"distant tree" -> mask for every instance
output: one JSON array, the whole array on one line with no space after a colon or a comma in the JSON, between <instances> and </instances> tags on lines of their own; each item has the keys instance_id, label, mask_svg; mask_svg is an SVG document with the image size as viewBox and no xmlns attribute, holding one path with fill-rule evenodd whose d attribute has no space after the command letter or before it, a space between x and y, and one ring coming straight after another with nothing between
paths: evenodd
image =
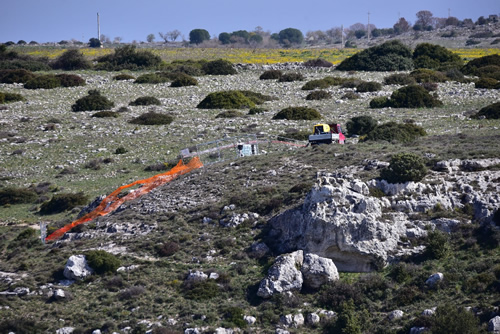
<instances>
[{"instance_id":1,"label":"distant tree","mask_svg":"<svg viewBox=\"0 0 500 334\"><path fill-rule=\"evenodd\" d=\"M26 45L27 43L27 42L23 40L20 40L16 43L19 45Z\"/></svg>"},{"instance_id":2,"label":"distant tree","mask_svg":"<svg viewBox=\"0 0 500 334\"><path fill-rule=\"evenodd\" d=\"M118 36L116 37L115 37L113 42L119 44L121 43L122 39L123 38Z\"/></svg>"},{"instance_id":3,"label":"distant tree","mask_svg":"<svg viewBox=\"0 0 500 334\"><path fill-rule=\"evenodd\" d=\"M219 34L218 38L221 43L225 45L231 43L231 34L230 34L226 32L223 32Z\"/></svg>"},{"instance_id":4,"label":"distant tree","mask_svg":"<svg viewBox=\"0 0 500 334\"><path fill-rule=\"evenodd\" d=\"M423 28L420 30L429 30L430 26L432 30L433 20L433 13L427 10L423 10L416 13L417 19L416 23L414 24Z\"/></svg>"},{"instance_id":5,"label":"distant tree","mask_svg":"<svg viewBox=\"0 0 500 334\"><path fill-rule=\"evenodd\" d=\"M155 35L153 34L148 34L146 39L148 43L153 43L155 39Z\"/></svg>"},{"instance_id":6,"label":"distant tree","mask_svg":"<svg viewBox=\"0 0 500 334\"><path fill-rule=\"evenodd\" d=\"M96 38L90 38L89 41L89 47L96 48L101 47L101 45L102 45L100 40Z\"/></svg>"},{"instance_id":7,"label":"distant tree","mask_svg":"<svg viewBox=\"0 0 500 334\"><path fill-rule=\"evenodd\" d=\"M263 42L263 38L262 35L252 32L249 37L249 43L253 45L259 44Z\"/></svg>"},{"instance_id":8,"label":"distant tree","mask_svg":"<svg viewBox=\"0 0 500 334\"><path fill-rule=\"evenodd\" d=\"M362 30L356 30L354 33L355 37L358 39L360 39L366 35L366 31Z\"/></svg>"},{"instance_id":9,"label":"distant tree","mask_svg":"<svg viewBox=\"0 0 500 334\"><path fill-rule=\"evenodd\" d=\"M485 16L480 16L476 22L474 23L477 25L483 25L487 24L487 20L483 17Z\"/></svg>"},{"instance_id":10,"label":"distant tree","mask_svg":"<svg viewBox=\"0 0 500 334\"><path fill-rule=\"evenodd\" d=\"M461 26L468 27L470 28L474 26L474 22L469 18L464 19L461 23Z\"/></svg>"},{"instance_id":11,"label":"distant tree","mask_svg":"<svg viewBox=\"0 0 500 334\"><path fill-rule=\"evenodd\" d=\"M338 41L341 42L342 38L342 29L339 27L335 27L326 31L326 35L330 38L333 43L334 41L334 43Z\"/></svg>"},{"instance_id":12,"label":"distant tree","mask_svg":"<svg viewBox=\"0 0 500 334\"><path fill-rule=\"evenodd\" d=\"M257 26L254 30L253 32L261 36L264 36L265 34L265 32L264 32L262 27L261 26Z\"/></svg>"},{"instance_id":13,"label":"distant tree","mask_svg":"<svg viewBox=\"0 0 500 334\"><path fill-rule=\"evenodd\" d=\"M300 30L293 28L286 28L288 29L281 30L278 35L280 44L287 46L289 46L293 44L300 44L302 43L304 38L302 33Z\"/></svg>"},{"instance_id":14,"label":"distant tree","mask_svg":"<svg viewBox=\"0 0 500 334\"><path fill-rule=\"evenodd\" d=\"M173 42L181 35L181 32L178 30L177 29L167 32L167 35L169 39Z\"/></svg>"},{"instance_id":15,"label":"distant tree","mask_svg":"<svg viewBox=\"0 0 500 334\"><path fill-rule=\"evenodd\" d=\"M99 39L102 44L106 43L110 44L108 43L111 43L111 41L109 37L103 34L101 34Z\"/></svg>"},{"instance_id":16,"label":"distant tree","mask_svg":"<svg viewBox=\"0 0 500 334\"><path fill-rule=\"evenodd\" d=\"M193 29L195 30L191 30L189 34L189 39L191 44L198 44L202 43L202 42L210 39L210 35L208 31L204 29Z\"/></svg>"},{"instance_id":17,"label":"distant tree","mask_svg":"<svg viewBox=\"0 0 500 334\"><path fill-rule=\"evenodd\" d=\"M166 44L167 42L168 44L168 38L167 34L165 34L161 32L158 33L161 39L162 38Z\"/></svg>"},{"instance_id":18,"label":"distant tree","mask_svg":"<svg viewBox=\"0 0 500 334\"><path fill-rule=\"evenodd\" d=\"M240 30L232 32L231 37L231 39L233 39L243 43L248 43L248 42L250 35L247 30Z\"/></svg>"},{"instance_id":19,"label":"distant tree","mask_svg":"<svg viewBox=\"0 0 500 334\"><path fill-rule=\"evenodd\" d=\"M446 19L445 24L447 26L458 26L460 24L460 20L458 18L450 16Z\"/></svg>"},{"instance_id":20,"label":"distant tree","mask_svg":"<svg viewBox=\"0 0 500 334\"><path fill-rule=\"evenodd\" d=\"M39 43L35 41L31 41L30 40L29 45L38 45Z\"/></svg>"}]
</instances>

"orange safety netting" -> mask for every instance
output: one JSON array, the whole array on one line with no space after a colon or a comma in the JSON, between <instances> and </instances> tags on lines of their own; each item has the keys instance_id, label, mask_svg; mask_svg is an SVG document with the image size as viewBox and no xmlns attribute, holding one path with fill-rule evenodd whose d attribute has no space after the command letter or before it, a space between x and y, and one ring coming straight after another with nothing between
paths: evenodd
<instances>
[{"instance_id":1,"label":"orange safety netting","mask_svg":"<svg viewBox=\"0 0 500 334\"><path fill-rule=\"evenodd\" d=\"M139 180L127 185L122 186L115 190L102 201L96 209L89 213L47 236L45 240L48 241L54 240L59 238L74 227L94 219L95 218L106 215L114 211L123 203L137 198L149 192L153 189L159 186L169 182L181 175L188 173L193 170L204 166L198 157L193 157L186 166L181 159L176 166L167 172L153 176L147 179ZM125 196L119 198L120 191L135 185L142 185L142 187L132 191Z\"/></svg>"}]
</instances>

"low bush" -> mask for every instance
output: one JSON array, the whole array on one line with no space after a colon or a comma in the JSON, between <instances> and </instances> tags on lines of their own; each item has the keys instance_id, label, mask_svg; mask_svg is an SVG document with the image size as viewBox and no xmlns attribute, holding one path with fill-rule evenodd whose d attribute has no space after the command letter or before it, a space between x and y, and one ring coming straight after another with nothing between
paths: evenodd
<instances>
[{"instance_id":1,"label":"low bush","mask_svg":"<svg viewBox=\"0 0 500 334\"><path fill-rule=\"evenodd\" d=\"M135 299L140 296L144 294L146 291L145 287L139 286L132 286L120 292L118 295L119 300L126 300ZM145 328L142 328L142 331L137 331L137 333L141 333L144 332Z\"/></svg>"},{"instance_id":2,"label":"low bush","mask_svg":"<svg viewBox=\"0 0 500 334\"><path fill-rule=\"evenodd\" d=\"M20 101L24 101L25 99L22 95L15 93L0 92L0 104L16 102Z\"/></svg>"},{"instance_id":3,"label":"low bush","mask_svg":"<svg viewBox=\"0 0 500 334\"><path fill-rule=\"evenodd\" d=\"M490 66L500 66L500 55L496 54L486 56L474 59L470 61L462 68L462 72L465 74L472 75L478 75L479 77L479 70L482 68Z\"/></svg>"},{"instance_id":4,"label":"low bush","mask_svg":"<svg viewBox=\"0 0 500 334\"><path fill-rule=\"evenodd\" d=\"M178 73L176 78L172 81L171 86L172 87L177 87L194 86L198 85L198 81L193 77L187 74L182 73Z\"/></svg>"},{"instance_id":5,"label":"low bush","mask_svg":"<svg viewBox=\"0 0 500 334\"><path fill-rule=\"evenodd\" d=\"M361 82L360 84L356 86L357 93L358 92L374 92L378 91L382 89L382 85L380 83L376 82Z\"/></svg>"},{"instance_id":6,"label":"low bush","mask_svg":"<svg viewBox=\"0 0 500 334\"><path fill-rule=\"evenodd\" d=\"M109 111L105 110L107 111L100 111L93 114L92 115L91 117L98 118L117 118L121 115L117 112Z\"/></svg>"},{"instance_id":7,"label":"low bush","mask_svg":"<svg viewBox=\"0 0 500 334\"><path fill-rule=\"evenodd\" d=\"M184 284L183 288L184 288L186 298L198 301L208 300L213 298L219 295L220 291L219 287L214 280L209 279L209 280L194 282L188 284Z\"/></svg>"},{"instance_id":8,"label":"low bush","mask_svg":"<svg viewBox=\"0 0 500 334\"><path fill-rule=\"evenodd\" d=\"M291 73L286 73L281 76L278 81L279 82L287 82L302 81L306 78L300 73L296 72L289 72Z\"/></svg>"},{"instance_id":9,"label":"low bush","mask_svg":"<svg viewBox=\"0 0 500 334\"><path fill-rule=\"evenodd\" d=\"M157 247L157 252L159 256L166 257L174 255L174 254L180 250L180 247L178 243L172 241L168 241L164 243Z\"/></svg>"},{"instance_id":10,"label":"low bush","mask_svg":"<svg viewBox=\"0 0 500 334\"><path fill-rule=\"evenodd\" d=\"M348 91L340 98L343 99L352 100L359 99L361 97L360 95L354 92L350 91Z\"/></svg>"},{"instance_id":11,"label":"low bush","mask_svg":"<svg viewBox=\"0 0 500 334\"><path fill-rule=\"evenodd\" d=\"M384 78L384 83L387 85L408 85L415 84L416 82L415 78L405 73L397 73L388 76Z\"/></svg>"},{"instance_id":12,"label":"low bush","mask_svg":"<svg viewBox=\"0 0 500 334\"><path fill-rule=\"evenodd\" d=\"M203 63L202 70L203 72L208 75L232 75L237 73L237 72L234 68L231 62L227 61L228 60L218 59L220 60L211 61L204 64Z\"/></svg>"},{"instance_id":13,"label":"low bush","mask_svg":"<svg viewBox=\"0 0 500 334\"><path fill-rule=\"evenodd\" d=\"M66 51L54 61L51 65L53 69L60 69L69 71L90 69L92 66L91 62L87 60L83 54L79 50L75 49L71 49Z\"/></svg>"},{"instance_id":14,"label":"low bush","mask_svg":"<svg viewBox=\"0 0 500 334\"><path fill-rule=\"evenodd\" d=\"M24 88L29 89L53 89L59 87L61 87L61 80L54 75L52 75L48 74L50 75L45 75L37 76L31 79L24 84Z\"/></svg>"},{"instance_id":15,"label":"low bush","mask_svg":"<svg viewBox=\"0 0 500 334\"><path fill-rule=\"evenodd\" d=\"M446 48L439 45L432 44L428 43L422 43L417 45L413 53L413 59L415 68L420 68L437 69L443 67L450 66L461 67L463 64L463 60L456 54L450 51Z\"/></svg>"},{"instance_id":16,"label":"low bush","mask_svg":"<svg viewBox=\"0 0 500 334\"><path fill-rule=\"evenodd\" d=\"M355 134L360 135L365 135L374 130L377 125L377 121L370 116L366 115L361 116L353 117L346 123L346 128L349 135L353 135Z\"/></svg>"},{"instance_id":17,"label":"low bush","mask_svg":"<svg viewBox=\"0 0 500 334\"><path fill-rule=\"evenodd\" d=\"M158 113L150 111L151 112L145 113L129 121L129 123L133 124L146 125L166 125L170 124L173 120L173 117L169 115L165 114Z\"/></svg>"},{"instance_id":18,"label":"low bush","mask_svg":"<svg viewBox=\"0 0 500 334\"><path fill-rule=\"evenodd\" d=\"M250 108L255 107L255 103L251 99L244 95L242 91L232 90L234 91L224 91L211 93L204 98L197 106L197 108L202 109L235 109Z\"/></svg>"},{"instance_id":19,"label":"low bush","mask_svg":"<svg viewBox=\"0 0 500 334\"><path fill-rule=\"evenodd\" d=\"M360 84L366 82L362 80L355 78L351 78L344 80L341 85L341 88L355 88L360 85Z\"/></svg>"},{"instance_id":20,"label":"low bush","mask_svg":"<svg viewBox=\"0 0 500 334\"><path fill-rule=\"evenodd\" d=\"M404 142L408 142L412 141L421 136L425 136L426 134L425 130L421 127L413 124L405 123L388 122L377 126L367 134L365 140L371 140L378 141L382 140L391 142L395 141Z\"/></svg>"},{"instance_id":21,"label":"low bush","mask_svg":"<svg viewBox=\"0 0 500 334\"><path fill-rule=\"evenodd\" d=\"M117 148L116 149L114 153L118 155L119 154L124 154L128 152L128 150L122 146L121 146Z\"/></svg>"},{"instance_id":22,"label":"low bush","mask_svg":"<svg viewBox=\"0 0 500 334\"><path fill-rule=\"evenodd\" d=\"M472 116L474 118L478 118L483 117L487 119L500 119L500 102L496 102L480 109L479 112Z\"/></svg>"},{"instance_id":23,"label":"low bush","mask_svg":"<svg viewBox=\"0 0 500 334\"><path fill-rule=\"evenodd\" d=\"M41 205L39 213L43 215L56 214L68 210L72 209L77 206L86 204L89 198L82 193L64 193L54 195L50 201L46 202Z\"/></svg>"},{"instance_id":24,"label":"low bush","mask_svg":"<svg viewBox=\"0 0 500 334\"><path fill-rule=\"evenodd\" d=\"M333 66L333 63L330 62L324 59L318 58L316 59L312 59L307 61L303 63L303 66L308 67L324 67L328 68Z\"/></svg>"},{"instance_id":25,"label":"low bush","mask_svg":"<svg viewBox=\"0 0 500 334\"><path fill-rule=\"evenodd\" d=\"M101 275L113 273L117 270L121 263L120 259L114 255L105 251L101 250L92 250L85 253L85 257L89 265L96 273Z\"/></svg>"},{"instance_id":26,"label":"low bush","mask_svg":"<svg viewBox=\"0 0 500 334\"><path fill-rule=\"evenodd\" d=\"M135 45L125 45L114 50L114 53L97 58L97 65L95 66L97 70L117 71L124 70L130 70L134 71L138 70L153 69L158 67L161 65L162 61L160 57L147 50L143 50L137 51Z\"/></svg>"},{"instance_id":27,"label":"low bush","mask_svg":"<svg viewBox=\"0 0 500 334\"><path fill-rule=\"evenodd\" d=\"M37 193L33 189L21 188L7 187L5 188L0 188L0 205L7 205L16 204L31 203L35 202L38 198Z\"/></svg>"},{"instance_id":28,"label":"low bush","mask_svg":"<svg viewBox=\"0 0 500 334\"><path fill-rule=\"evenodd\" d=\"M156 84L170 82L171 80L170 76L168 73L162 72L158 72L156 73L149 73L141 75L136 79L135 79L134 83L142 84L146 83L151 84Z\"/></svg>"},{"instance_id":29,"label":"low bush","mask_svg":"<svg viewBox=\"0 0 500 334\"><path fill-rule=\"evenodd\" d=\"M248 113L248 115L253 115L262 113L267 111L266 109L258 107L253 107L252 109L251 107Z\"/></svg>"},{"instance_id":30,"label":"low bush","mask_svg":"<svg viewBox=\"0 0 500 334\"><path fill-rule=\"evenodd\" d=\"M329 92L322 90L318 90L310 93L306 96L306 100L319 100L328 99L332 98L332 94Z\"/></svg>"},{"instance_id":31,"label":"low bush","mask_svg":"<svg viewBox=\"0 0 500 334\"><path fill-rule=\"evenodd\" d=\"M227 110L229 111L224 111L218 114L215 118L233 118L240 117L244 116L244 114L238 111L234 110Z\"/></svg>"},{"instance_id":32,"label":"low bush","mask_svg":"<svg viewBox=\"0 0 500 334\"><path fill-rule=\"evenodd\" d=\"M242 328L246 328L247 324L243 317L244 317L244 313L242 309L238 307L229 307L224 310L224 316L225 320L229 322L235 327Z\"/></svg>"},{"instance_id":33,"label":"low bush","mask_svg":"<svg viewBox=\"0 0 500 334\"><path fill-rule=\"evenodd\" d=\"M482 331L479 330L479 320L475 317L473 312L467 310L463 307L458 307L455 305L445 304L443 305L439 305L431 319L430 333L435 334L460 334L464 333L473 334L478 334Z\"/></svg>"},{"instance_id":34,"label":"low bush","mask_svg":"<svg viewBox=\"0 0 500 334\"><path fill-rule=\"evenodd\" d=\"M282 71L278 70L268 70L266 71L260 75L259 79L261 80L265 80L280 79L283 74Z\"/></svg>"},{"instance_id":35,"label":"low bush","mask_svg":"<svg viewBox=\"0 0 500 334\"><path fill-rule=\"evenodd\" d=\"M88 111L92 111L105 110L111 109L114 105L114 103L110 101L105 97L101 95L100 91L96 90L89 90L88 95L77 100L72 106L72 112Z\"/></svg>"},{"instance_id":36,"label":"low bush","mask_svg":"<svg viewBox=\"0 0 500 334\"><path fill-rule=\"evenodd\" d=\"M437 91L438 87L438 84L433 82L426 82L419 84L422 87L428 92Z\"/></svg>"},{"instance_id":37,"label":"low bush","mask_svg":"<svg viewBox=\"0 0 500 334\"><path fill-rule=\"evenodd\" d=\"M476 40L472 39L468 39L466 42L466 46L470 46L477 45L481 43L481 41Z\"/></svg>"},{"instance_id":38,"label":"low bush","mask_svg":"<svg viewBox=\"0 0 500 334\"><path fill-rule=\"evenodd\" d=\"M119 74L113 77L113 80L121 81L124 80L135 80L135 77L131 75L123 73L124 74Z\"/></svg>"},{"instance_id":39,"label":"low bush","mask_svg":"<svg viewBox=\"0 0 500 334\"><path fill-rule=\"evenodd\" d=\"M61 87L70 87L85 86L86 84L85 80L79 76L78 75L70 74L57 74L55 77L59 79Z\"/></svg>"},{"instance_id":40,"label":"low bush","mask_svg":"<svg viewBox=\"0 0 500 334\"><path fill-rule=\"evenodd\" d=\"M402 183L410 181L414 181L416 182L420 181L424 178L427 173L427 169L424 162L423 158L415 154L411 153L401 153L395 155L391 158L390 165L382 170L380 174L380 178L384 179L390 183Z\"/></svg>"},{"instance_id":41,"label":"low bush","mask_svg":"<svg viewBox=\"0 0 500 334\"><path fill-rule=\"evenodd\" d=\"M417 85L409 85L401 88L393 92L390 98L380 97L373 99L370 103L370 108L381 108L385 107L400 108L430 108L442 106L442 102L437 99L428 92L424 87Z\"/></svg>"},{"instance_id":42,"label":"low bush","mask_svg":"<svg viewBox=\"0 0 500 334\"><path fill-rule=\"evenodd\" d=\"M339 64L336 69L342 71L405 71L413 69L413 62L412 57L413 53L411 49L398 40L393 40L364 50L346 59Z\"/></svg>"},{"instance_id":43,"label":"low bush","mask_svg":"<svg viewBox=\"0 0 500 334\"><path fill-rule=\"evenodd\" d=\"M161 103L157 98L150 96L143 96L145 97L140 97L133 101L128 104L131 106L138 106L157 105L161 105Z\"/></svg>"},{"instance_id":44,"label":"low bush","mask_svg":"<svg viewBox=\"0 0 500 334\"><path fill-rule=\"evenodd\" d=\"M498 65L488 65L477 69L475 74L481 78L490 78L498 80L500 80L500 66Z\"/></svg>"},{"instance_id":45,"label":"low bush","mask_svg":"<svg viewBox=\"0 0 500 334\"><path fill-rule=\"evenodd\" d=\"M500 89L500 81L497 80L492 78L484 77L475 82L475 88L482 89Z\"/></svg>"},{"instance_id":46,"label":"low bush","mask_svg":"<svg viewBox=\"0 0 500 334\"><path fill-rule=\"evenodd\" d=\"M346 81L346 79L338 77L326 77L322 79L312 80L307 82L302 88L302 90L313 90L318 88L321 89L325 89L331 86L341 85L342 83Z\"/></svg>"},{"instance_id":47,"label":"low bush","mask_svg":"<svg viewBox=\"0 0 500 334\"><path fill-rule=\"evenodd\" d=\"M316 120L321 119L321 115L316 109L305 107L290 107L283 109L272 118L276 120L282 119L293 120Z\"/></svg>"},{"instance_id":48,"label":"low bush","mask_svg":"<svg viewBox=\"0 0 500 334\"><path fill-rule=\"evenodd\" d=\"M430 82L440 83L448 81L448 79L444 73L436 71L429 69L422 68L411 72L410 76L414 78L417 83Z\"/></svg>"},{"instance_id":49,"label":"low bush","mask_svg":"<svg viewBox=\"0 0 500 334\"><path fill-rule=\"evenodd\" d=\"M13 83L25 83L34 78L35 76L32 72L24 69L7 69L3 70L0 70L0 83L12 84Z\"/></svg>"},{"instance_id":50,"label":"low bush","mask_svg":"<svg viewBox=\"0 0 500 334\"><path fill-rule=\"evenodd\" d=\"M376 97L371 100L369 104L370 108L374 109L378 108L382 108L389 107L389 98L384 96L380 97Z\"/></svg>"}]
</instances>

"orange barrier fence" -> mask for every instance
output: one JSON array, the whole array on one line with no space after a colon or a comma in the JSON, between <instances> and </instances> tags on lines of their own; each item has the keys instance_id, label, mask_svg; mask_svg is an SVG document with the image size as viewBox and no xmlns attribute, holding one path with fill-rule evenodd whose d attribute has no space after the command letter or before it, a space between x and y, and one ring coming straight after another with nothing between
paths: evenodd
<instances>
[{"instance_id":1,"label":"orange barrier fence","mask_svg":"<svg viewBox=\"0 0 500 334\"><path fill-rule=\"evenodd\" d=\"M190 172L195 169L203 167L202 163L198 157L195 157L190 160L188 164L184 164L181 159L178 164L168 172L156 175L147 179L139 180L129 184L120 187L114 191L103 200L96 209L91 212L56 231L46 237L45 241L51 241L59 238L74 227L94 219L100 216L106 215L114 211L123 203L137 198L149 192L155 188L171 181L179 176ZM143 185L139 188L131 191L125 196L119 198L121 191L135 185Z\"/></svg>"}]
</instances>

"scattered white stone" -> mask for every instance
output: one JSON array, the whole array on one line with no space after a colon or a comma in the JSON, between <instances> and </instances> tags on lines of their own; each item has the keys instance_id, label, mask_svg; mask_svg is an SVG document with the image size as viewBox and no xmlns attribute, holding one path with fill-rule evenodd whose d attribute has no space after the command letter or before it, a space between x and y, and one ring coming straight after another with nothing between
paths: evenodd
<instances>
[{"instance_id":1,"label":"scattered white stone","mask_svg":"<svg viewBox=\"0 0 500 334\"><path fill-rule=\"evenodd\" d=\"M56 334L71 334L74 330L74 328L72 327L64 327L62 328L61 328L57 330L56 329Z\"/></svg>"},{"instance_id":2,"label":"scattered white stone","mask_svg":"<svg viewBox=\"0 0 500 334\"><path fill-rule=\"evenodd\" d=\"M243 318L246 323L250 325L251 325L255 324L256 320L256 318L252 316L244 316Z\"/></svg>"},{"instance_id":3,"label":"scattered white stone","mask_svg":"<svg viewBox=\"0 0 500 334\"><path fill-rule=\"evenodd\" d=\"M426 280L425 284L431 287L433 287L441 281L443 280L444 276L443 274L438 272L432 275Z\"/></svg>"},{"instance_id":4,"label":"scattered white stone","mask_svg":"<svg viewBox=\"0 0 500 334\"><path fill-rule=\"evenodd\" d=\"M311 325L315 325L319 324L320 320L321 320L319 315L316 313L309 313L307 316L307 323Z\"/></svg>"},{"instance_id":5,"label":"scattered white stone","mask_svg":"<svg viewBox=\"0 0 500 334\"><path fill-rule=\"evenodd\" d=\"M60 300L65 298L66 297L65 292L63 289L56 289L53 293L53 298L56 300Z\"/></svg>"},{"instance_id":6,"label":"scattered white stone","mask_svg":"<svg viewBox=\"0 0 500 334\"><path fill-rule=\"evenodd\" d=\"M488 321L488 331L491 332L496 333L500 333L500 316L496 316Z\"/></svg>"},{"instance_id":7,"label":"scattered white stone","mask_svg":"<svg viewBox=\"0 0 500 334\"><path fill-rule=\"evenodd\" d=\"M396 320L402 318L404 316L404 312L401 310L394 310L388 314L388 319L392 321L392 320Z\"/></svg>"}]
</instances>

